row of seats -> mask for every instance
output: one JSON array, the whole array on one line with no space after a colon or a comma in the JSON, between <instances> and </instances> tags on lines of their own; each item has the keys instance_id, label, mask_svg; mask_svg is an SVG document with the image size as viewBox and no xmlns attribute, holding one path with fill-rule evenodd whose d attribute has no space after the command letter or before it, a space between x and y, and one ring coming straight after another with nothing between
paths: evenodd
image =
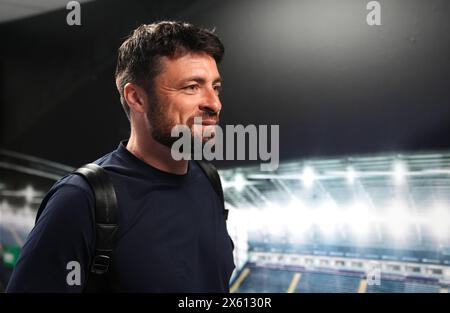
<instances>
[{"instance_id":1,"label":"row of seats","mask_svg":"<svg viewBox=\"0 0 450 313\"><path fill-rule=\"evenodd\" d=\"M303 293L322 293L353 293L357 292L360 282L360 278L355 276L347 276L323 273L311 273L305 272L301 274L301 278L294 292Z\"/></svg>"},{"instance_id":2,"label":"row of seats","mask_svg":"<svg viewBox=\"0 0 450 313\"><path fill-rule=\"evenodd\" d=\"M381 279L379 285L373 285L367 286L367 292L370 293L440 293L440 287L438 284L434 284L415 282L411 282L398 280L398 281L395 280Z\"/></svg>"},{"instance_id":3,"label":"row of seats","mask_svg":"<svg viewBox=\"0 0 450 313\"><path fill-rule=\"evenodd\" d=\"M300 272L284 269L267 268L256 266L249 267L249 274L239 285L235 290L236 292L253 293L283 293L288 291L298 293L354 293L358 292L379 293L436 293L440 292L440 286L437 284L415 281L396 280L383 278L380 280L380 284L370 285L363 282L361 277L353 275L347 275L328 273L300 271ZM294 278L297 272L297 280Z\"/></svg>"}]
</instances>

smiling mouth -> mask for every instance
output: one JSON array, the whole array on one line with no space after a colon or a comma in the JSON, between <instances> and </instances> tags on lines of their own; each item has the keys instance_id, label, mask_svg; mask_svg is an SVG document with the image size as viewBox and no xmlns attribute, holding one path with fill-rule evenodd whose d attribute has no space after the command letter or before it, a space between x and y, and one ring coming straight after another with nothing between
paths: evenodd
<instances>
[{"instance_id":1,"label":"smiling mouth","mask_svg":"<svg viewBox=\"0 0 450 313\"><path fill-rule=\"evenodd\" d=\"M209 119L207 120L202 120L202 125L206 125L204 126L211 125L215 125L218 123L216 122L218 121Z\"/></svg>"},{"instance_id":2,"label":"smiling mouth","mask_svg":"<svg viewBox=\"0 0 450 313\"><path fill-rule=\"evenodd\" d=\"M201 118L198 118L196 117L193 122L193 125L200 125L207 126L214 125L218 124L218 119L216 118L210 118L210 117L205 119L200 117Z\"/></svg>"}]
</instances>

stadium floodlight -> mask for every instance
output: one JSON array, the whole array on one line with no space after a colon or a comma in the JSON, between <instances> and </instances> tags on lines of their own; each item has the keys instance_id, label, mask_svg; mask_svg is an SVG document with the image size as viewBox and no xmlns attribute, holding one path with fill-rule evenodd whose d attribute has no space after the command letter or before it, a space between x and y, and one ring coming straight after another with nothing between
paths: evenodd
<instances>
[{"instance_id":1,"label":"stadium floodlight","mask_svg":"<svg viewBox=\"0 0 450 313\"><path fill-rule=\"evenodd\" d=\"M307 188L313 187L312 186L313 184L316 177L316 176L312 167L306 165L301 176L302 182L303 180L303 185Z\"/></svg>"},{"instance_id":2,"label":"stadium floodlight","mask_svg":"<svg viewBox=\"0 0 450 313\"><path fill-rule=\"evenodd\" d=\"M353 184L357 176L357 174L353 167L348 167L347 170L346 176L347 178L347 182L351 185Z\"/></svg>"},{"instance_id":3,"label":"stadium floodlight","mask_svg":"<svg viewBox=\"0 0 450 313\"><path fill-rule=\"evenodd\" d=\"M396 161L393 166L393 174L394 182L398 185L400 185L404 183L406 174L407 174L407 170L406 166L403 162L399 161Z\"/></svg>"}]
</instances>

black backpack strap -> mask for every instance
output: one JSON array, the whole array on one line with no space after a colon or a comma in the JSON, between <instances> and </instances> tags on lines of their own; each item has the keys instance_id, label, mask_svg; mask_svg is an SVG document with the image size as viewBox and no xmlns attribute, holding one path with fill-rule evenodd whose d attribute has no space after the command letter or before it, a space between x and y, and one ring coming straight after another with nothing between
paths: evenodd
<instances>
[{"instance_id":1,"label":"black backpack strap","mask_svg":"<svg viewBox=\"0 0 450 313\"><path fill-rule=\"evenodd\" d=\"M199 165L206 175L211 183L214 189L218 195L223 205L223 208L226 221L228 217L228 211L224 206L224 196L221 182L220 177L217 170L213 164L205 160L197 160L198 165Z\"/></svg>"},{"instance_id":2,"label":"black backpack strap","mask_svg":"<svg viewBox=\"0 0 450 313\"><path fill-rule=\"evenodd\" d=\"M118 206L114 187L106 171L101 166L91 163L83 166L74 171L74 173L84 177L89 184L94 193L95 199L95 230L96 234L95 247L95 252L91 265L90 272L85 291L90 292L103 290L105 286L105 278L109 268L111 256L116 240L118 229Z\"/></svg>"}]
</instances>

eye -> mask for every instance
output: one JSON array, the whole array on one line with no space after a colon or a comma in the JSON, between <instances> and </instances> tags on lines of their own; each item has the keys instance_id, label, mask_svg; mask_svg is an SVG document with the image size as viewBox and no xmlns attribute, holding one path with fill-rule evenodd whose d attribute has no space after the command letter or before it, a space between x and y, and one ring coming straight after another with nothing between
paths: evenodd
<instances>
[{"instance_id":1,"label":"eye","mask_svg":"<svg viewBox=\"0 0 450 313\"><path fill-rule=\"evenodd\" d=\"M189 85L183 88L185 90L192 93L197 91L199 88L198 84L193 84Z\"/></svg>"}]
</instances>

